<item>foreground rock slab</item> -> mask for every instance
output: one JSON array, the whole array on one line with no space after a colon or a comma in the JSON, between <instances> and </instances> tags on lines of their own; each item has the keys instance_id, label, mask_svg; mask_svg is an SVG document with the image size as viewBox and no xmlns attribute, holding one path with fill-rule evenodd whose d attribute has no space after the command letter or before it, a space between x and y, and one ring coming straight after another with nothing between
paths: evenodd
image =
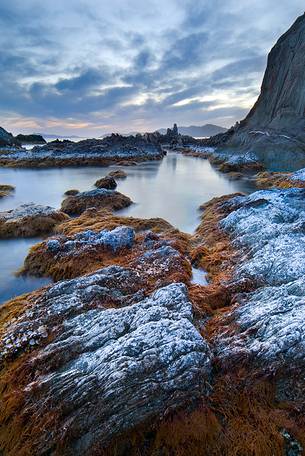
<instances>
[{"instance_id":1,"label":"foreground rock slab","mask_svg":"<svg viewBox=\"0 0 305 456\"><path fill-rule=\"evenodd\" d=\"M119 210L129 206L133 203L130 198L117 191L102 188L89 191L79 193L73 196L69 196L63 200L61 207L62 211L70 215L76 215L80 214L89 208L95 207L96 208L104 208L112 210Z\"/></svg>"},{"instance_id":2,"label":"foreground rock slab","mask_svg":"<svg viewBox=\"0 0 305 456\"><path fill-rule=\"evenodd\" d=\"M166 413L209 394L209 381L211 370L211 354L207 343L194 327L192 309L185 285L177 283L158 290L147 298L131 305L130 290L126 288L126 278L132 284L132 271L123 268L113 267L98 271L94 274L70 281L62 282L26 299L24 308L14 322L6 326L1 348L1 358L6 360L2 372L2 382L8 374L12 379L1 403L1 415L0 447L5 454L21 454L25 447L33 455L51 453L65 455L89 455L99 451L116 436L142 423L160 418ZM118 302L118 298L130 306L119 309L108 309L112 302ZM18 401L12 398L18 382ZM17 373L24 366L22 377Z\"/></svg>"},{"instance_id":3,"label":"foreground rock slab","mask_svg":"<svg viewBox=\"0 0 305 456\"><path fill-rule=\"evenodd\" d=\"M56 225L68 219L67 215L48 206L37 205L33 203L29 203L20 206L15 209L3 212L0 212L0 238L21 237L29 237L51 232Z\"/></svg>"}]
</instances>

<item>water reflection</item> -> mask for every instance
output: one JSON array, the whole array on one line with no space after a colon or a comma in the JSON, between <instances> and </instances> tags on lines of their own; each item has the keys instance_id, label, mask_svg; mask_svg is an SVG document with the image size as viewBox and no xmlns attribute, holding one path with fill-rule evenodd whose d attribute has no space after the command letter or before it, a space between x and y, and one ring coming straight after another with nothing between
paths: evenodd
<instances>
[{"instance_id":1,"label":"water reflection","mask_svg":"<svg viewBox=\"0 0 305 456\"><path fill-rule=\"evenodd\" d=\"M198 224L198 206L214 197L237 192L249 193L255 189L247 180L231 181L223 174L216 171L207 160L169 153L161 163L143 164L130 168L124 168L128 174L127 179L120 181L118 189L132 198L137 204L129 207L119 213L140 217L162 217L183 231L192 232Z\"/></svg>"},{"instance_id":2,"label":"water reflection","mask_svg":"<svg viewBox=\"0 0 305 456\"><path fill-rule=\"evenodd\" d=\"M198 224L199 219L198 206L214 197L241 191L247 193L255 189L246 181L231 181L224 175L219 173L211 166L207 160L170 153L160 162L141 163L137 166L121 167L128 175L127 179L118 180L118 190L127 195L136 203L120 212L122 214L146 218L151 217L162 217L181 230L187 232L192 232ZM116 167L77 167L73 168L45 169L20 169L0 168L0 183L16 185L16 190L13 195L0 200L0 211L13 208L23 203L34 202L59 208L65 191L72 188L82 191L92 188L95 181ZM40 239L0 240L0 303L11 297L37 288L46 283L47 279L23 278L16 278L14 274L22 265L29 248Z\"/></svg>"},{"instance_id":3,"label":"water reflection","mask_svg":"<svg viewBox=\"0 0 305 456\"><path fill-rule=\"evenodd\" d=\"M0 240L0 254L1 258L0 271L0 303L19 295L36 289L50 282L50 280L46 278L22 277L16 277L15 272L22 266L24 257L25 257L30 247L40 240L36 238L30 239Z\"/></svg>"}]
</instances>

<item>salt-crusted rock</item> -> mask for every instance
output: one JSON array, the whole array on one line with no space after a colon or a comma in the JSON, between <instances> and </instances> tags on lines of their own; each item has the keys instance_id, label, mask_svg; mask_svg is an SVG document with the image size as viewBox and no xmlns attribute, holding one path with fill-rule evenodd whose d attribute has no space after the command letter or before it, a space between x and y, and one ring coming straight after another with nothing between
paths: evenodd
<instances>
[{"instance_id":1,"label":"salt-crusted rock","mask_svg":"<svg viewBox=\"0 0 305 456\"><path fill-rule=\"evenodd\" d=\"M300 277L305 271L305 245L304 226L305 208L305 189L290 189L288 190L265 190L254 193L248 197L237 197L226 204L234 210L221 222L221 226L233 236L235 244L249 248L247 259L238 269L238 276L247 277L255 281L269 285L287 283Z\"/></svg>"},{"instance_id":2,"label":"salt-crusted rock","mask_svg":"<svg viewBox=\"0 0 305 456\"><path fill-rule=\"evenodd\" d=\"M96 181L94 185L98 188L104 188L113 190L114 189L117 187L117 184L115 180L112 176L106 176Z\"/></svg>"},{"instance_id":3,"label":"salt-crusted rock","mask_svg":"<svg viewBox=\"0 0 305 456\"><path fill-rule=\"evenodd\" d=\"M121 226L110 231L104 230L97 233L89 230L77 234L73 240L66 241L61 245L58 240L50 240L46 242L47 250L56 251L62 250L65 251L77 250L88 245L93 246L101 246L109 249L114 252L124 248L131 248L134 242L135 235L134 230L128 227Z\"/></svg>"},{"instance_id":4,"label":"salt-crusted rock","mask_svg":"<svg viewBox=\"0 0 305 456\"><path fill-rule=\"evenodd\" d=\"M218 322L219 328L217 337L213 341L218 357L224 366L240 365L242 361L251 363L252 369L260 368L267 372L277 373L280 379L283 375L286 382L297 375L299 381L298 392L291 393L292 396L305 389L304 375L305 341L305 233L304 229L305 211L305 189L294 189L282 190L263 190L246 197L238 196L222 204L230 212L219 225L232 237L234 247L241 252L239 264L237 264L231 282L248 284L248 292L236 295L234 299L237 305Z\"/></svg>"},{"instance_id":5,"label":"salt-crusted rock","mask_svg":"<svg viewBox=\"0 0 305 456\"><path fill-rule=\"evenodd\" d=\"M266 370L276 368L283 369L302 367L305 354L305 303L304 299L305 293L305 280L303 276L299 279L279 286L263 287L241 299L237 308L233 310L231 316L237 324L238 329L234 335L229 333L220 337L216 344L216 350L224 360L227 356L229 364L241 358L248 358L262 364Z\"/></svg>"},{"instance_id":6,"label":"salt-crusted rock","mask_svg":"<svg viewBox=\"0 0 305 456\"><path fill-rule=\"evenodd\" d=\"M106 309L102 303L116 299L130 300L124 289L125 280L115 279L115 274L129 274L128 270L120 268L111 268L97 272L93 275L58 284L50 288L33 301L26 313L6 328L1 353L9 363L10 357L19 355L18 366L23 364L23 352L26 348L30 352L24 359L28 366L23 375L21 389L19 377L19 397L13 414L7 415L9 408L5 408L10 394L5 395L4 407L0 420L2 428L0 446L4 453L18 454L25 446L31 454L59 453L63 455L91 455L118 435L148 421L157 420L167 412L208 395L211 370L211 354L207 343L193 326L192 308L184 285L177 283L158 290L149 297L122 309ZM27 334L29 328L31 335L18 350L11 348L20 331ZM45 337L44 327L48 328L48 338Z\"/></svg>"},{"instance_id":7,"label":"salt-crusted rock","mask_svg":"<svg viewBox=\"0 0 305 456\"><path fill-rule=\"evenodd\" d=\"M35 205L33 202L28 204L23 204L15 209L3 212L0 212L0 238L19 237L28 237L50 232L54 227L56 225L68 219L67 215L48 206Z\"/></svg>"},{"instance_id":8,"label":"salt-crusted rock","mask_svg":"<svg viewBox=\"0 0 305 456\"><path fill-rule=\"evenodd\" d=\"M61 207L62 211L72 215L76 214L80 214L87 209L92 207L99 208L106 208L112 210L118 210L128 206L133 203L130 198L116 191L105 189L97 189L93 190L79 193L73 196L69 196L63 200Z\"/></svg>"},{"instance_id":9,"label":"salt-crusted rock","mask_svg":"<svg viewBox=\"0 0 305 456\"><path fill-rule=\"evenodd\" d=\"M184 247L175 241L174 233L168 238L169 233L165 232L160 236L150 231L141 231L136 234L133 228L121 225L111 230L105 229L98 231L88 229L69 236L61 235L42 242L36 245L31 249L24 262L24 266L21 273L39 276L50 276L55 280L67 279L88 273L110 264L126 266L135 270L142 278L149 290L158 288L174 281L188 282L191 275L191 266L189 260L182 253Z\"/></svg>"}]
</instances>

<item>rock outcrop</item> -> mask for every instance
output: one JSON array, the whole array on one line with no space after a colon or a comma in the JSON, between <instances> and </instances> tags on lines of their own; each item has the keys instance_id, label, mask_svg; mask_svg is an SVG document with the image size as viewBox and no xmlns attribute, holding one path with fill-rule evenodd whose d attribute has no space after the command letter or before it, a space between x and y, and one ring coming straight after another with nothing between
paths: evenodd
<instances>
[{"instance_id":1,"label":"rock outcrop","mask_svg":"<svg viewBox=\"0 0 305 456\"><path fill-rule=\"evenodd\" d=\"M0 127L0 147L6 147L19 145L19 143L14 137L11 133L7 132L4 128Z\"/></svg>"},{"instance_id":2,"label":"rock outcrop","mask_svg":"<svg viewBox=\"0 0 305 456\"><path fill-rule=\"evenodd\" d=\"M102 188L78 193L75 195L69 196L63 200L61 207L62 211L70 215L75 215L80 214L89 208L104 208L109 209L114 211L122 209L132 204L132 202L130 198L117 191Z\"/></svg>"},{"instance_id":3,"label":"rock outcrop","mask_svg":"<svg viewBox=\"0 0 305 456\"><path fill-rule=\"evenodd\" d=\"M50 142L43 146L36 146L30 152L23 149L17 150L9 150L4 154L0 154L0 166L23 167L43 167L89 165L95 165L106 166L122 162L131 163L152 160L159 160L163 158L164 154L158 142L148 135L131 136L127 137L116 134L100 139L90 139L74 142L67 140L57 140Z\"/></svg>"},{"instance_id":4,"label":"rock outcrop","mask_svg":"<svg viewBox=\"0 0 305 456\"><path fill-rule=\"evenodd\" d=\"M0 238L25 237L30 237L51 232L56 225L70 218L65 214L48 206L35 205L33 202L28 204L24 204L12 210L0 212Z\"/></svg>"},{"instance_id":5,"label":"rock outcrop","mask_svg":"<svg viewBox=\"0 0 305 456\"><path fill-rule=\"evenodd\" d=\"M16 140L21 144L46 144L46 141L41 135L37 134L27 134L29 135L23 134L19 134L16 136Z\"/></svg>"},{"instance_id":6,"label":"rock outcrop","mask_svg":"<svg viewBox=\"0 0 305 456\"><path fill-rule=\"evenodd\" d=\"M222 135L218 135L208 140L206 144L225 149L229 156L234 153L247 152L254 153L264 165L274 171L295 170L305 166L305 84L303 75L305 71L305 13L295 21L291 27L278 41L270 52L259 98L245 119Z\"/></svg>"},{"instance_id":7,"label":"rock outcrop","mask_svg":"<svg viewBox=\"0 0 305 456\"><path fill-rule=\"evenodd\" d=\"M108 189L113 190L117 187L117 184L113 176L106 176L104 177L99 179L94 183L95 187L100 188L104 188Z\"/></svg>"},{"instance_id":8,"label":"rock outcrop","mask_svg":"<svg viewBox=\"0 0 305 456\"><path fill-rule=\"evenodd\" d=\"M65 455L89 455L97 453L113 438L143 422L159 419L171 410L196 400L202 395L208 395L211 366L211 354L207 343L194 327L192 307L184 284L174 284L158 290L149 297L132 303L131 289L126 289L126 282L132 286L133 278L130 270L113 266L77 280L60 283L29 299L27 310L19 315L14 322L6 327L6 334L1 345L1 361L5 361L6 371L16 372L16 366L32 366L24 370L18 381L18 400L11 396L16 385L13 379L1 402L1 416L0 447L6 454L21 454L26 448L29 453L35 455L50 453ZM117 310L107 308L112 301L117 301L119 296L126 306Z\"/></svg>"},{"instance_id":9,"label":"rock outcrop","mask_svg":"<svg viewBox=\"0 0 305 456\"><path fill-rule=\"evenodd\" d=\"M55 280L68 279L92 272L98 268L114 264L134 269L150 289L163 286L174 281L188 282L191 276L191 264L185 256L185 248L186 236L161 222L153 219L144 221L143 225L135 219L126 217L117 218L109 214L96 212L91 218L84 214L83 220L87 225L86 229L82 231L82 222L77 227L77 233L75 233L75 223L65 223L63 227L58 226L58 230L62 230L68 234L55 236L34 246L26 257L22 273L38 276L50 276ZM102 229L98 229L99 221L104 225ZM91 221L92 230L87 228ZM149 224L154 231L148 230ZM163 230L157 234L156 230Z\"/></svg>"},{"instance_id":10,"label":"rock outcrop","mask_svg":"<svg viewBox=\"0 0 305 456\"><path fill-rule=\"evenodd\" d=\"M57 226L56 234L33 247L25 264L25 273L51 275L56 280L65 280L9 302L0 308L1 361L0 372L0 448L4 454L63 454L128 454L132 455L175 454L230 455L281 456L293 447L300 456L305 444L304 320L305 268L304 243L305 189L274 190L256 192L249 196L231 195L215 199L205 205L201 223L193 236L180 233L162 219L143 220L115 215L108 211L91 209ZM191 283L191 263L208 271L210 280L206 286Z\"/></svg>"}]
</instances>

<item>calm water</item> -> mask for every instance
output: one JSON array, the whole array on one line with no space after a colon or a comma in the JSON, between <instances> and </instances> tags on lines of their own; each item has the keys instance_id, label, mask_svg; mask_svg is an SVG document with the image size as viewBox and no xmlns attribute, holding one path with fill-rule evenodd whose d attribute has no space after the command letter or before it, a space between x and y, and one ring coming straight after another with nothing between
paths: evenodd
<instances>
[{"instance_id":1,"label":"calm water","mask_svg":"<svg viewBox=\"0 0 305 456\"><path fill-rule=\"evenodd\" d=\"M151 217L163 217L182 231L192 232L198 224L199 220L198 206L216 196L242 191L248 193L255 189L246 181L231 181L211 167L208 161L199 158L187 157L173 153L169 153L162 162L151 162L132 167L120 167L127 172L128 176L125 180L118 180L118 190L127 195L136 203L119 213L123 214L146 218ZM65 191L72 188L82 191L92 188L95 181L115 167L108 168L96 167L78 167L74 168L44 169L18 169L0 168L0 183L16 185L16 190L13 195L0 200L0 211L14 208L23 203L34 202L59 208ZM17 278L14 274L22 265L28 249L40 239L17 239L8 241L0 240L0 303L11 297L37 288L46 283L47 279L25 278Z\"/></svg>"}]
</instances>

